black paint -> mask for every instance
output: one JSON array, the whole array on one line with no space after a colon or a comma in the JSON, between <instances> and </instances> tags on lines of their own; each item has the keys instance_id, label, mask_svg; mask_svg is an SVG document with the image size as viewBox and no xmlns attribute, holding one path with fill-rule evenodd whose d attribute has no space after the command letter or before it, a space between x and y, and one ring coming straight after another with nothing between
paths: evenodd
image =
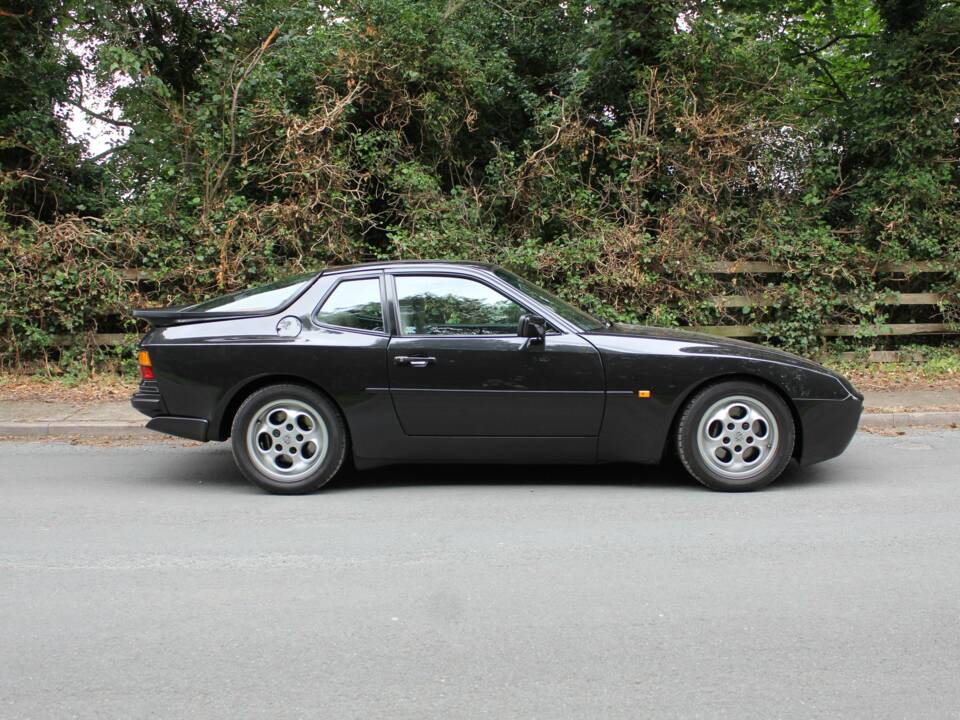
<instances>
[{"instance_id":1,"label":"black paint","mask_svg":"<svg viewBox=\"0 0 960 720\"><path fill-rule=\"evenodd\" d=\"M621 325L586 333L496 277L489 265L429 262L372 264L326 270L287 306L267 313L177 317L177 310L136 312L156 325L141 343L150 353L157 381L142 384L133 406L154 418L148 427L196 439L221 440L228 438L233 411L252 390L274 382L298 381L318 387L335 401L346 418L356 465L366 467L396 462L492 462L583 463L620 461L658 463L672 442L671 429L678 412L696 389L721 378L749 378L768 383L787 400L798 424L797 458L805 465L840 455L855 433L863 398L845 379L815 363L784 352L736 340L660 328ZM549 329L542 343L521 336L399 336L392 276L403 273L457 275L485 282L546 321ZM338 329L313 323L314 310L342 278L380 277L384 298L385 332ZM276 323L285 316L297 317L304 327L297 337L278 337ZM638 399L637 390L650 390L650 398Z\"/></svg>"}]
</instances>

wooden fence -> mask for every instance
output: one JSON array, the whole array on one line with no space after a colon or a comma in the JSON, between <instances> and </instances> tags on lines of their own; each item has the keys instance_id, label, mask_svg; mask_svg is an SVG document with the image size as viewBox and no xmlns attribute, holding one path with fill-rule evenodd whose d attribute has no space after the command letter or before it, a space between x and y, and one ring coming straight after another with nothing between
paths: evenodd
<instances>
[{"instance_id":1,"label":"wooden fence","mask_svg":"<svg viewBox=\"0 0 960 720\"><path fill-rule=\"evenodd\" d=\"M853 337L868 334L874 337L941 334L960 334L958 326L940 322L908 323L889 323L874 325L827 325L820 329L819 334L828 337ZM783 265L760 261L748 261L736 262L718 261L707 264L708 271L714 274L748 274L755 275L784 273L789 269ZM878 265L874 274L909 275L948 272L953 269L946 264L936 261L913 261L901 263L885 263ZM878 300L879 304L895 306L937 306L946 299L943 294L927 292L905 293L890 291ZM772 303L766 296L723 295L713 298L718 305L725 308L766 307ZM700 331L726 337L751 337L758 334L756 325L713 325L696 327Z\"/></svg>"},{"instance_id":2,"label":"wooden fence","mask_svg":"<svg viewBox=\"0 0 960 720\"><path fill-rule=\"evenodd\" d=\"M898 336L960 334L960 326L941 322L912 322L871 325L828 325L820 329L819 334L826 337L853 337L866 335L882 337ZM789 270L786 266L764 261L714 261L706 264L707 271L716 275L768 275L785 273ZM875 273L907 276L956 271L951 265L937 261L910 261L901 263L884 263L877 266ZM879 304L894 306L936 306L947 300L943 294L931 292L905 292L888 291L878 300ZM79 342L106 346L119 345L128 341L131 336L120 333L99 333L76 337L65 335L55 338L58 345L65 346ZM715 296L714 301L722 308L769 307L774 299L764 294L754 296L731 294ZM756 325L701 325L690 329L726 337L753 337L759 333ZM123 279L132 282L150 281L158 278L154 271L133 268L120 271Z\"/></svg>"}]
</instances>

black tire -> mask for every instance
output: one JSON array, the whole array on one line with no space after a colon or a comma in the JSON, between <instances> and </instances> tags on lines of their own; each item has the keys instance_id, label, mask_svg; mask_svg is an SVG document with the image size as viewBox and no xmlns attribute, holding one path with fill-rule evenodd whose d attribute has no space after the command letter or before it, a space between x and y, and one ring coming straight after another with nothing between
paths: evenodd
<instances>
[{"instance_id":1,"label":"black tire","mask_svg":"<svg viewBox=\"0 0 960 720\"><path fill-rule=\"evenodd\" d=\"M345 423L338 409L327 397L312 389L298 384L276 384L258 390L245 399L234 417L231 434L233 454L237 465L244 476L258 487L275 494L303 494L315 491L331 480L343 466L349 442Z\"/></svg>"},{"instance_id":2,"label":"black tire","mask_svg":"<svg viewBox=\"0 0 960 720\"><path fill-rule=\"evenodd\" d=\"M760 383L736 380L716 383L701 390L692 397L683 409L677 428L675 441L679 458L690 475L707 487L717 491L738 492L755 490L766 486L780 476L792 458L796 431L793 417L788 406L775 391ZM746 414L736 417L742 409Z\"/></svg>"}]
</instances>

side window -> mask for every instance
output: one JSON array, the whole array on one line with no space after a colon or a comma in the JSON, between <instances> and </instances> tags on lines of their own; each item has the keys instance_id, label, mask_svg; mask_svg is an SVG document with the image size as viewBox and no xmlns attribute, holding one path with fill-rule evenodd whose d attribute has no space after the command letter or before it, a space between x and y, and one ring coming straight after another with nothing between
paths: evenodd
<instances>
[{"instance_id":1,"label":"side window","mask_svg":"<svg viewBox=\"0 0 960 720\"><path fill-rule=\"evenodd\" d=\"M520 315L525 312L521 306L483 283L464 278L439 276L396 275L395 279L400 313L400 335L451 335L516 334Z\"/></svg>"},{"instance_id":2,"label":"side window","mask_svg":"<svg viewBox=\"0 0 960 720\"><path fill-rule=\"evenodd\" d=\"M323 303L314 317L318 323L342 327L382 332L384 328L379 278L367 278L363 279L341 281Z\"/></svg>"}]
</instances>

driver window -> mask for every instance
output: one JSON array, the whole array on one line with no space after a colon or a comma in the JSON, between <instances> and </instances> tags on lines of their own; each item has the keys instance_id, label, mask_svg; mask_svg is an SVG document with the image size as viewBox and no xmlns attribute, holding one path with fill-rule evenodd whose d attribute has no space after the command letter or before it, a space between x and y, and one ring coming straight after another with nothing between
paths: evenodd
<instances>
[{"instance_id":1,"label":"driver window","mask_svg":"<svg viewBox=\"0 0 960 720\"><path fill-rule=\"evenodd\" d=\"M460 277L397 275L395 279L400 315L400 329L402 335L516 335L519 317L525 312L521 306L483 283Z\"/></svg>"}]
</instances>

